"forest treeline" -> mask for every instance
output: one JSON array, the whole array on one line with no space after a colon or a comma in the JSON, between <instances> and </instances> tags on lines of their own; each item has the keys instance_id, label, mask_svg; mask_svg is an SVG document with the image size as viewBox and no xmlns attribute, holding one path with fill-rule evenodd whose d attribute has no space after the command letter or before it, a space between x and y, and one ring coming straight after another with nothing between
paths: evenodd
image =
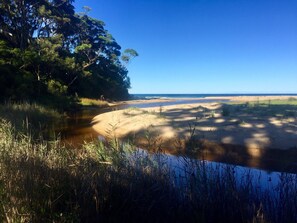
<instances>
[{"instance_id":1,"label":"forest treeline","mask_svg":"<svg viewBox=\"0 0 297 223\"><path fill-rule=\"evenodd\" d=\"M130 83L126 66L133 57L138 56L137 52L132 49L127 49L122 52L120 46L113 37L105 28L105 23L87 15L90 8L84 6L84 12L75 13L73 0L0 0L0 101L10 100L19 101L36 101L41 103L62 104L69 103L78 97L99 98L102 94L106 98L116 100L126 99L129 95L128 90Z\"/></svg>"}]
</instances>

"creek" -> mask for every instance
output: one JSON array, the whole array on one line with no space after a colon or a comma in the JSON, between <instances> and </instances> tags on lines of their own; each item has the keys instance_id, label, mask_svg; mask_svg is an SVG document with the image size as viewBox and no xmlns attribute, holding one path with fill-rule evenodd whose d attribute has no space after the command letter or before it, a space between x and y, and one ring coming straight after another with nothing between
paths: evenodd
<instances>
[{"instance_id":1,"label":"creek","mask_svg":"<svg viewBox=\"0 0 297 223\"><path fill-rule=\"evenodd\" d=\"M197 103L197 100L179 100L173 101L166 101L150 103L135 103L123 104L116 106L104 108L97 108L93 107L68 115L70 117L57 124L53 128L52 134L59 137L62 141L69 145L74 147L81 146L84 141L92 140L100 138L96 132L92 129L91 123L92 119L97 115L115 110L124 109L130 107L135 107L142 108L164 106L168 105L183 104ZM164 154L162 161L173 168L178 175L182 174L178 171L184 169L185 162L182 161L187 159L186 163L193 162L204 162L209 167L213 169L220 169L233 168L238 179L246 173L252 174L254 176L258 176L258 180L260 179L261 184L264 188L273 187L279 182L283 174L287 174L286 171L279 170L276 168L269 168L259 169L252 165L236 165L225 162L205 161L194 159L190 157L182 157ZM226 102L227 100L220 101L216 100L204 100L204 102ZM295 171L292 175L296 177Z\"/></svg>"}]
</instances>

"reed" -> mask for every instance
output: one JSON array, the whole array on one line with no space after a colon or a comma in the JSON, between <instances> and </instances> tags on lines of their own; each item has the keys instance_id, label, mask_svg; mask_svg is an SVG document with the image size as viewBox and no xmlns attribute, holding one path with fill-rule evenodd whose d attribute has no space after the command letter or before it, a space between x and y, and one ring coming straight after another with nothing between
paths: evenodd
<instances>
[{"instance_id":1,"label":"reed","mask_svg":"<svg viewBox=\"0 0 297 223\"><path fill-rule=\"evenodd\" d=\"M106 107L108 106L108 102L104 100L93 99L89 98L80 98L79 100L81 105L86 106L91 106L102 107Z\"/></svg>"},{"instance_id":2,"label":"reed","mask_svg":"<svg viewBox=\"0 0 297 223\"><path fill-rule=\"evenodd\" d=\"M239 173L236 166L209 165L207 161L194 160L183 157L174 158L161 153L151 154L136 148L131 144L118 141L103 142L95 140L83 144L81 148L74 149L67 148L59 140L47 141L40 139L35 139L18 131L10 121L2 118L0 122L0 222L132 222L283 222L297 222L297 177L293 174L280 174L278 183L274 184L267 182L267 187L262 186L261 175L256 175L250 171Z\"/></svg>"},{"instance_id":3,"label":"reed","mask_svg":"<svg viewBox=\"0 0 297 223\"><path fill-rule=\"evenodd\" d=\"M7 120L18 130L16 131L21 131L28 134L28 131L32 131L37 130L34 132L40 131L46 128L49 123L58 120L65 115L58 112L57 110L47 107L34 103L24 102L14 103L8 102L4 104L0 104L0 118Z\"/></svg>"}]
</instances>

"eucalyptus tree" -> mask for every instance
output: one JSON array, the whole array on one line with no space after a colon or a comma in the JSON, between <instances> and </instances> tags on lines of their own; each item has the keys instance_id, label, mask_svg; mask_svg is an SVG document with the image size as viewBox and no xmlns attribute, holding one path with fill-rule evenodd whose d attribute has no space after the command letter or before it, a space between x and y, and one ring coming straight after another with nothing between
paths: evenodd
<instances>
[{"instance_id":1,"label":"eucalyptus tree","mask_svg":"<svg viewBox=\"0 0 297 223\"><path fill-rule=\"evenodd\" d=\"M36 94L45 93L47 84L61 74L58 71L58 66L63 67L67 66L71 60L70 57L64 57L61 55L63 50L67 52L67 47L63 47L68 37L74 34L69 27L75 21L74 8L69 0L54 0L50 1L46 0L0 0L0 38L5 46L11 51L10 55L12 63L17 69L20 76L26 77L30 76L31 82L26 83L31 85L30 87L37 87ZM19 80L22 77L14 77ZM2 57L4 60L9 58ZM16 87L19 87L18 82ZM6 65L4 62L2 66Z\"/></svg>"},{"instance_id":2,"label":"eucalyptus tree","mask_svg":"<svg viewBox=\"0 0 297 223\"><path fill-rule=\"evenodd\" d=\"M128 88L130 88L130 80L128 76L128 69L122 64L129 61L129 57L138 56L137 52L131 49L127 50L125 56L125 60L122 59L121 54L121 48L120 46L109 32L104 28L105 24L101 21L90 17L85 14L79 15L80 21L79 28L81 29L76 38L77 47L75 48L76 58L76 62L81 64L83 71L84 77L78 81L75 89L80 95L88 97L98 97L101 95L105 95L106 97L113 98L122 99L128 96Z\"/></svg>"},{"instance_id":3,"label":"eucalyptus tree","mask_svg":"<svg viewBox=\"0 0 297 223\"><path fill-rule=\"evenodd\" d=\"M102 94L112 98L122 98L127 96L130 83L126 66L133 57L138 56L137 52L131 49L125 50L121 58L121 48L112 36L105 28L104 22L90 17L86 13L76 14L74 10L73 0L0 0L0 75L2 94L2 98L7 97L19 99L24 98L35 99L52 95L56 97L67 97L74 95L93 97L98 97ZM85 8L86 12L91 8Z\"/></svg>"}]
</instances>

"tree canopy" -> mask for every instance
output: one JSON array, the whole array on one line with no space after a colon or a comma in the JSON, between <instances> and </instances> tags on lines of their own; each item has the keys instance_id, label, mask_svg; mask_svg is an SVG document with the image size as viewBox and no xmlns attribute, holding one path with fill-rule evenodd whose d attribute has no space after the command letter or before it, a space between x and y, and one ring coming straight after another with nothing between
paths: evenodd
<instances>
[{"instance_id":1,"label":"tree canopy","mask_svg":"<svg viewBox=\"0 0 297 223\"><path fill-rule=\"evenodd\" d=\"M102 95L107 98L118 100L127 98L130 81L126 66L132 58L139 55L134 49L128 49L121 53L121 47L106 29L104 23L87 15L90 8L85 6L86 12L77 14L74 10L73 0L0 0L0 100L65 100L76 96L83 97L98 98Z\"/></svg>"}]
</instances>

